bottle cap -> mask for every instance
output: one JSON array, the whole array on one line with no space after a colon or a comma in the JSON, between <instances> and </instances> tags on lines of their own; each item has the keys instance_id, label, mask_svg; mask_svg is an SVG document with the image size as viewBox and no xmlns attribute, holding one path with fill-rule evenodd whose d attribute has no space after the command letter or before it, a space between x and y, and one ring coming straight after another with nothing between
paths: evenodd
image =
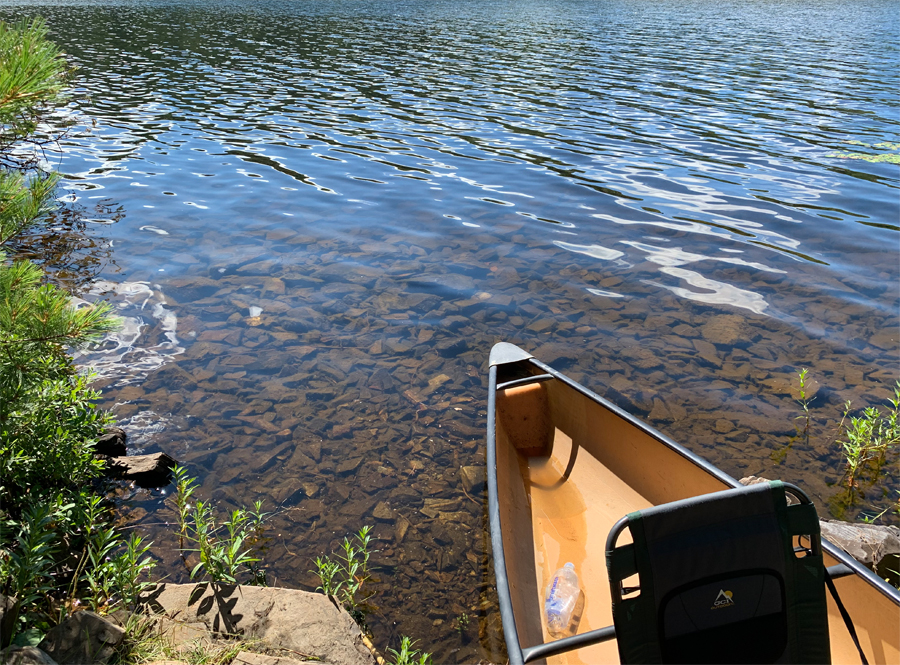
<instances>
[{"instance_id":1,"label":"bottle cap","mask_svg":"<svg viewBox=\"0 0 900 665\"><path fill-rule=\"evenodd\" d=\"M574 564L570 562L567 562L564 567L574 569Z\"/></svg>"}]
</instances>

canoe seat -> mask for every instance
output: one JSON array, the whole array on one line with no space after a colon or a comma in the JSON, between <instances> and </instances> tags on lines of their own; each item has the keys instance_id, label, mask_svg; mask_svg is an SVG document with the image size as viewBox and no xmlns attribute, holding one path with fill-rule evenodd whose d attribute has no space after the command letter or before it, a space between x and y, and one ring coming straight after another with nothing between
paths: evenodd
<instances>
[{"instance_id":1,"label":"canoe seat","mask_svg":"<svg viewBox=\"0 0 900 665\"><path fill-rule=\"evenodd\" d=\"M809 498L797 487L776 481L694 497L631 513L614 525L608 537L606 554L612 595L615 634L622 663L830 663L830 653L824 570L817 513ZM634 542L616 547L617 538L627 528ZM789 506L786 492L800 500Z\"/></svg>"}]
</instances>

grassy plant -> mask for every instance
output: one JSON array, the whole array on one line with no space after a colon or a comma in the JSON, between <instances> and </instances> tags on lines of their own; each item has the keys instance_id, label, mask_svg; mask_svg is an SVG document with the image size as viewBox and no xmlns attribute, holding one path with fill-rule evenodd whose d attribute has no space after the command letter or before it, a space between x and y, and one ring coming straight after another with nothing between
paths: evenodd
<instances>
[{"instance_id":1,"label":"grassy plant","mask_svg":"<svg viewBox=\"0 0 900 665\"><path fill-rule=\"evenodd\" d=\"M897 497L893 502L879 513L874 515L863 514L859 519L865 523L873 524L886 515L889 514L896 518L900 518L900 490L896 490Z\"/></svg>"},{"instance_id":2,"label":"grassy plant","mask_svg":"<svg viewBox=\"0 0 900 665\"><path fill-rule=\"evenodd\" d=\"M813 398L809 396L807 391L808 385L807 381L808 373L808 368L802 368L798 373L798 398L795 400L802 406L803 414L797 418L805 418L804 432L808 433L810 422L810 415L809 406Z\"/></svg>"},{"instance_id":3,"label":"grassy plant","mask_svg":"<svg viewBox=\"0 0 900 665\"><path fill-rule=\"evenodd\" d=\"M234 638L220 639L212 636L208 639L199 639L184 645L176 645L168 634L162 631L155 618L136 614L130 616L125 623L126 636L123 642L117 650L115 661L118 665L159 661L185 663L189 665L229 665L241 651L264 653L272 650L259 640Z\"/></svg>"},{"instance_id":4,"label":"grassy plant","mask_svg":"<svg viewBox=\"0 0 900 665\"><path fill-rule=\"evenodd\" d=\"M894 397L888 401L889 410L885 414L875 407L864 408L860 416L849 416L851 405L849 401L845 404L844 416L841 422L841 433L839 440L846 463L844 479L848 488L856 487L861 476L868 472L872 475L877 476L887 459L887 455L897 449L900 442L900 381L894 387Z\"/></svg>"},{"instance_id":5,"label":"grassy plant","mask_svg":"<svg viewBox=\"0 0 900 665\"><path fill-rule=\"evenodd\" d=\"M431 662L431 654L426 652L423 653L412 648L417 643L406 636L401 637L400 651L388 647L387 651L393 659L392 665L429 665Z\"/></svg>"},{"instance_id":6,"label":"grassy plant","mask_svg":"<svg viewBox=\"0 0 900 665\"><path fill-rule=\"evenodd\" d=\"M174 496L175 510L176 510L179 529L178 533L179 539L179 549L184 550L188 531L188 527L191 507L190 502L192 497L196 490L197 484L197 479L188 477L186 468L179 465L174 467L172 471L176 488L176 492Z\"/></svg>"},{"instance_id":7,"label":"grassy plant","mask_svg":"<svg viewBox=\"0 0 900 665\"><path fill-rule=\"evenodd\" d=\"M144 574L149 574L157 564L148 554L152 543L144 546L142 538L135 534L123 543L114 528L99 529L88 548L88 565L83 577L91 592L88 599L94 611L105 613L117 606L134 607L140 595L155 583L147 579L141 579Z\"/></svg>"},{"instance_id":8,"label":"grassy plant","mask_svg":"<svg viewBox=\"0 0 900 665\"><path fill-rule=\"evenodd\" d=\"M120 607L134 608L139 594L152 584L146 577L155 565L147 546L136 533L126 540L111 524L112 512L102 499L88 490L68 501L61 493L50 501L35 502L24 511L20 522L6 521L3 530L16 534L0 548L0 579L3 593L19 597L20 614L17 619L17 633L29 628L39 639L44 632L82 605L104 614Z\"/></svg>"},{"instance_id":9,"label":"grassy plant","mask_svg":"<svg viewBox=\"0 0 900 665\"><path fill-rule=\"evenodd\" d=\"M878 488L883 479L885 471L900 449L900 380L893 387L893 395L882 408L868 406L853 416L851 402L846 402L834 439L843 459L842 477L839 483L844 489L830 499L831 512L839 519L872 488ZM808 369L804 368L798 372L797 396L796 400L803 412L796 418L805 420L804 433L808 441L811 418L810 405L814 398L809 393ZM772 454L772 459L780 463L797 438L792 436L789 444L783 449ZM900 508L894 509L889 507L874 517L863 515L862 519L873 521L887 514L895 514L900 518Z\"/></svg>"},{"instance_id":10,"label":"grassy plant","mask_svg":"<svg viewBox=\"0 0 900 665\"><path fill-rule=\"evenodd\" d=\"M179 548L186 563L191 553L196 555L197 561L190 570L191 579L198 579L205 575L212 582L237 584L242 582L242 572L245 576L244 583L264 586L266 582L265 570L255 565L261 560L255 556L263 539L265 520L268 514L262 511L262 502L257 501L252 510L236 509L223 521L219 521L210 503L198 499L192 507L191 500L197 488L197 479L188 477L186 469L177 465L173 471L176 484L174 503L178 524Z\"/></svg>"},{"instance_id":11,"label":"grassy plant","mask_svg":"<svg viewBox=\"0 0 900 665\"><path fill-rule=\"evenodd\" d=\"M14 633L27 621L45 623L50 609L46 601L56 587L52 572L57 564L57 554L61 544L58 540L55 525L65 508L59 501L54 504L46 503L34 504L24 511L20 525L10 521L5 524L5 529L19 531L9 546L0 551L0 577L3 581L4 594L18 597L20 612L16 620L19 625Z\"/></svg>"},{"instance_id":12,"label":"grassy plant","mask_svg":"<svg viewBox=\"0 0 900 665\"><path fill-rule=\"evenodd\" d=\"M454 630L462 636L465 634L469 627L470 619L467 613L462 613L455 617L454 622Z\"/></svg>"},{"instance_id":13,"label":"grassy plant","mask_svg":"<svg viewBox=\"0 0 900 665\"><path fill-rule=\"evenodd\" d=\"M320 585L317 589L339 601L360 625L364 627L368 599L372 596L364 591L365 584L371 580L369 562L372 552L370 548L372 526L364 526L355 534L353 540L346 536L341 545L341 552L333 559L327 556L317 557L315 561L317 568L315 572L320 580Z\"/></svg>"}]
</instances>

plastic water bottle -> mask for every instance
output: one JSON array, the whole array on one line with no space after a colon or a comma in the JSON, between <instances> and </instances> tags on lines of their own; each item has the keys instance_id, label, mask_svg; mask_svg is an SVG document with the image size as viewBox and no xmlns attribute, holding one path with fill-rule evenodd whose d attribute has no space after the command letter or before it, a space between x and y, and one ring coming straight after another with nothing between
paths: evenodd
<instances>
[{"instance_id":1,"label":"plastic water bottle","mask_svg":"<svg viewBox=\"0 0 900 665\"><path fill-rule=\"evenodd\" d=\"M577 575L573 563L566 563L564 567L557 570L546 589L544 599L544 610L545 618L548 629L551 634L558 635L566 632L571 622L574 610L580 591Z\"/></svg>"}]
</instances>

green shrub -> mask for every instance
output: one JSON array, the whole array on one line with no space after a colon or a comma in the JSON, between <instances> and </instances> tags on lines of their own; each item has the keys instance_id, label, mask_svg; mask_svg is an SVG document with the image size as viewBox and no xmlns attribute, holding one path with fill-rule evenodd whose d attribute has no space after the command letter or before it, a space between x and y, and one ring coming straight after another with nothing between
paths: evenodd
<instances>
[{"instance_id":1,"label":"green shrub","mask_svg":"<svg viewBox=\"0 0 900 665\"><path fill-rule=\"evenodd\" d=\"M4 494L3 511L16 518L25 507L35 501L43 501L60 491L81 486L99 475L103 465L93 458L93 445L112 419L93 405L99 393L89 387L90 377L76 372L64 345L85 345L116 326L116 320L109 316L109 306L102 305L76 310L70 306L70 296L53 286L40 284L42 273L38 267L28 262L4 263L0 252L0 493Z\"/></svg>"},{"instance_id":2,"label":"green shrub","mask_svg":"<svg viewBox=\"0 0 900 665\"><path fill-rule=\"evenodd\" d=\"M77 372L67 351L93 342L118 325L107 304L76 308L67 293L45 282L41 269L27 261L10 262L1 247L52 209L57 177L38 168L42 148L60 135L34 133L60 102L71 73L59 50L46 39L46 28L40 19L12 25L0 21L0 497L0 592L19 598L17 625L19 643L32 643L82 601L100 609L131 602L144 583L140 578L153 564L139 538L125 542L112 528L112 511L97 495L93 485L102 468L93 456L94 444L111 419L93 405L98 393L90 388L90 376Z\"/></svg>"}]
</instances>

